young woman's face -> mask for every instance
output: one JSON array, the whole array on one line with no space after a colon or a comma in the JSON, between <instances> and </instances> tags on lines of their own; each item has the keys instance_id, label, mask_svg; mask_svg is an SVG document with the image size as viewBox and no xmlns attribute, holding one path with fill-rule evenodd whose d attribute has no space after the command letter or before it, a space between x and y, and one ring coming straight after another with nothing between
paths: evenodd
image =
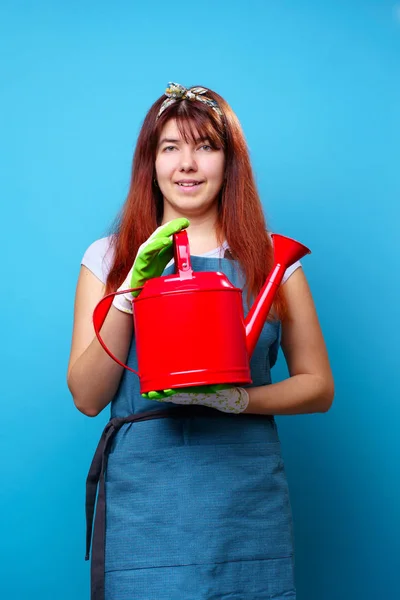
<instances>
[{"instance_id":1,"label":"young woman's face","mask_svg":"<svg viewBox=\"0 0 400 600\"><path fill-rule=\"evenodd\" d=\"M157 182L164 198L164 203L168 203L174 213L188 217L202 215L211 209L216 202L224 180L225 155L222 148L216 149L211 147L207 140L201 140L185 142L180 133L175 119L171 119L165 125L161 133L157 149L155 165Z\"/></svg>"}]
</instances>

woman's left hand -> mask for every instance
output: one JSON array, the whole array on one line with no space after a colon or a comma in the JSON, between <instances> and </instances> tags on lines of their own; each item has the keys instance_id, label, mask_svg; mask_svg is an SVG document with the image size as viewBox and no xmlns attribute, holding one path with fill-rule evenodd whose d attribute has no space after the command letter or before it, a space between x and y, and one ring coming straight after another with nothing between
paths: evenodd
<instances>
[{"instance_id":1,"label":"woman's left hand","mask_svg":"<svg viewBox=\"0 0 400 600\"><path fill-rule=\"evenodd\" d=\"M227 385L219 384L217 385L188 387L179 389L172 389L160 391L152 391L141 395L145 398L162 402L170 402L182 405L201 405L210 407L226 413L241 413L247 408L249 401L249 396L247 392L244 388Z\"/></svg>"}]
</instances>

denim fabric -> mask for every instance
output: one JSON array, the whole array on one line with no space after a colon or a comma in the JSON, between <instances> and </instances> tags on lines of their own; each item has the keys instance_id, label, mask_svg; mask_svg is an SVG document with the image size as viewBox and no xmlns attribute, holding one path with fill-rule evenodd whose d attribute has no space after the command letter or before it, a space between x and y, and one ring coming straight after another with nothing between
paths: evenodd
<instances>
[{"instance_id":1,"label":"denim fabric","mask_svg":"<svg viewBox=\"0 0 400 600\"><path fill-rule=\"evenodd\" d=\"M164 419L124 425L116 436L109 455L106 485L106 600L295 600L292 521L288 489L275 419L239 415L227 415L221 418ZM251 361L252 386L271 384L270 370L276 360L280 339L280 322L266 322ZM112 416L124 416L149 410L159 410L164 404L144 399L139 394L139 382L135 375L127 371L123 376L118 392L112 404ZM222 271L236 285L242 287L243 282L236 263L227 259L191 257L192 269L200 271ZM136 350L133 339L128 358L129 367L137 368ZM163 274L171 273L174 267L169 267Z\"/></svg>"}]
</instances>

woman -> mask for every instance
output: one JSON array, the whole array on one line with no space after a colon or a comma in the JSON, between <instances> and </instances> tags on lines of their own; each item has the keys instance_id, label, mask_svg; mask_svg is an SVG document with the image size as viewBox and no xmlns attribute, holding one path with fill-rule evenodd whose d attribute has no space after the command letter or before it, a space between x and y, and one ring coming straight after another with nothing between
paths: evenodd
<instances>
[{"instance_id":1,"label":"woman","mask_svg":"<svg viewBox=\"0 0 400 600\"><path fill-rule=\"evenodd\" d=\"M136 146L130 190L115 234L92 244L85 254L77 286L73 338L67 381L77 408L88 416L97 416L110 402L112 419L99 446L88 479L89 542L96 484L100 477L92 560L92 599L123 600L251 600L295 598L292 527L290 503L274 415L326 412L333 401L333 378L312 297L300 263L288 268L251 360L252 385L247 387L207 388L194 398L198 406L177 406L194 400L189 393L157 390L142 398L137 379L109 358L93 334L92 311L105 292L139 286L150 277L172 273L172 233L187 227L194 271L223 271L233 284L244 288L244 312L264 282L273 262L273 250L252 173L247 148L237 117L222 97L210 90L170 84L165 94L152 105L144 121ZM116 296L102 329L103 339L118 358L137 369L135 341L132 329L130 294ZM280 342L287 362L290 378L271 385L270 370L275 363ZM154 339L154 353L168 352L168 340ZM171 316L171 335L188 335Z\"/></svg>"}]
</instances>

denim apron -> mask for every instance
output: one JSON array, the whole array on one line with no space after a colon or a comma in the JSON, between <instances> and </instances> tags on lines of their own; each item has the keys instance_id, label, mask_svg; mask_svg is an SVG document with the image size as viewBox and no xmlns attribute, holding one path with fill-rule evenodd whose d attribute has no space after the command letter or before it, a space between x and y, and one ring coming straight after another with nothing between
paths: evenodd
<instances>
[{"instance_id":1,"label":"denim apron","mask_svg":"<svg viewBox=\"0 0 400 600\"><path fill-rule=\"evenodd\" d=\"M138 378L126 370L111 406L111 418L104 431L91 466L87 481L87 559L89 558L93 515L95 523L92 543L91 600L295 600L292 520L288 490L276 424L272 416L244 414L234 415L204 407L184 406L147 400L140 396ZM276 361L280 340L280 321L265 323L251 361L252 387L271 384L270 370ZM243 281L236 262L226 258L191 256L193 271L222 271L235 286L243 287ZM127 365L138 369L134 338L129 351ZM168 340L154 340L154 352L168 352ZM171 314L171 335L191 335L179 330L179 323ZM174 272L172 266L163 271L165 275Z\"/></svg>"}]
</instances>

